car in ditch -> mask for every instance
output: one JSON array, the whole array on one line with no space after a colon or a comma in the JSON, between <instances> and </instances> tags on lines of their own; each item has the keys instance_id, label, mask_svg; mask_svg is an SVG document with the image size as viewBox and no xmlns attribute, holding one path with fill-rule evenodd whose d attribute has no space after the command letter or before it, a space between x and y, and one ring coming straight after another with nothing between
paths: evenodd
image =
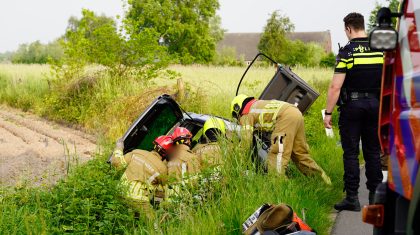
<instances>
[{"instance_id":1,"label":"car in ditch","mask_svg":"<svg viewBox=\"0 0 420 235\"><path fill-rule=\"evenodd\" d=\"M170 134L178 126L187 128L193 135L192 147L199 142L206 141L201 138L202 132L202 128L206 120L213 116L188 112L183 111L179 104L170 95L164 94L155 99L148 107L135 121L126 132L122 138L124 143L124 154L136 149L141 149L149 151L153 149L153 140L160 135ZM277 69L273 77L262 92L259 98L269 100L274 99L288 102L297 106L304 114L318 97L320 94L313 89L302 79L290 69L279 64L264 54L259 53L250 64L245 71L238 85L236 94L238 94L241 84L247 73L253 64L262 57L270 61L276 65ZM258 156L258 159L265 160L270 143L268 136L254 135L255 139L255 152ZM227 131L235 132L240 130L240 126L222 117L226 125Z\"/></svg>"}]
</instances>

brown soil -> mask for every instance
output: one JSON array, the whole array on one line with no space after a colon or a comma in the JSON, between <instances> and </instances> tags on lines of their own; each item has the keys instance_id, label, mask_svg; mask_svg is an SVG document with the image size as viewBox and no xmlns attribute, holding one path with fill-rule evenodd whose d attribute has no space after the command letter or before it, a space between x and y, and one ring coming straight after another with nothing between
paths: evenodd
<instances>
[{"instance_id":1,"label":"brown soil","mask_svg":"<svg viewBox=\"0 0 420 235\"><path fill-rule=\"evenodd\" d=\"M0 186L18 186L24 184L33 186L42 185L50 185L55 183L59 179L66 175L71 167L84 162L92 158L96 150L95 138L82 132L47 121L28 113L24 113L20 111L4 106L0 106Z\"/></svg>"}]
</instances>

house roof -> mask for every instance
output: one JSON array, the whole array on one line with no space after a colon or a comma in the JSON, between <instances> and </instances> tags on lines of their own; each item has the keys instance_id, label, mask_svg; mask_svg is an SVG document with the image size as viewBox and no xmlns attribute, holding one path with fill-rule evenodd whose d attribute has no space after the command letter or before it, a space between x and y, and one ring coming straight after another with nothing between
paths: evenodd
<instances>
[{"instance_id":1,"label":"house roof","mask_svg":"<svg viewBox=\"0 0 420 235\"><path fill-rule=\"evenodd\" d=\"M217 46L217 50L220 51L225 47L232 47L236 49L238 59L243 55L246 62L253 59L258 52L258 46L260 39L262 33L224 33L224 39L219 42ZM320 44L324 49L327 53L331 52L331 35L329 30L325 31L317 32L296 32L288 33L287 36L292 40L300 40L306 43L312 42Z\"/></svg>"}]
</instances>

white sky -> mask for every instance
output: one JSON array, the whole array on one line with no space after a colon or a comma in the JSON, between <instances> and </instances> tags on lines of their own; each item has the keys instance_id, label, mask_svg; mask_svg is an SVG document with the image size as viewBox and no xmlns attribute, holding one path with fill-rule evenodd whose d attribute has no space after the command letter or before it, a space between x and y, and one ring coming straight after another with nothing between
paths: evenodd
<instances>
[{"instance_id":1,"label":"white sky","mask_svg":"<svg viewBox=\"0 0 420 235\"><path fill-rule=\"evenodd\" d=\"M288 16L295 25L295 31L331 31L334 52L336 52L338 42L344 45L347 41L344 32L342 19L347 13L355 11L362 13L367 21L370 11L374 8L375 0L321 0L317 1L311 0L219 0L220 6L218 13L222 19L222 27L231 32L261 32L270 14L275 10L279 10ZM67 25L67 21L70 16L81 16L81 8L87 8L98 13L104 13L109 16L123 15L123 0L4 0L0 0L0 52L16 50L19 44L32 42L36 40L46 43L55 39L63 34ZM377 0L382 4L386 0Z\"/></svg>"}]
</instances>

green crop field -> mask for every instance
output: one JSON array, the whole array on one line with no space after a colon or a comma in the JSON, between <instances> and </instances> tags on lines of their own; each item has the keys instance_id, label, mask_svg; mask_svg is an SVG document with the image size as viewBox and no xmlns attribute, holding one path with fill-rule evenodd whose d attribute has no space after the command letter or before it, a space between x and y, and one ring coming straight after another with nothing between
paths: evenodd
<instances>
[{"instance_id":1,"label":"green crop field","mask_svg":"<svg viewBox=\"0 0 420 235\"><path fill-rule=\"evenodd\" d=\"M154 98L163 93L178 95L177 80L157 79L145 85L142 81L115 79L108 76L101 77L88 75L75 81L63 81L59 82L49 79L49 68L44 66L0 65L0 103L29 111L49 119L83 127L89 132L96 134L104 151L88 163L74 169L68 177L52 187L46 188L21 187L17 188L2 188L0 199L0 234L45 234L70 232L74 233L133 234L241 234L241 223L263 203L288 203L302 217L302 210L306 211L306 222L321 234L328 234L333 222L331 216L333 204L342 197L342 153L336 138L330 139L325 136L320 110L325 106L327 88L333 73L332 69L316 68L297 68L293 70L320 92L320 96L305 116L306 135L311 149L311 155L332 179L333 186L324 185L319 177L306 177L299 173L291 162L287 179L255 172L247 150L240 149L237 144L227 143L223 146L226 163L222 170L222 180L207 184L207 200L197 202L192 195L199 189L193 188L180 200L158 208L156 220L151 222L141 218L136 218L132 210L124 204L119 183L120 172L113 170L105 162L111 151L116 138L120 137L131 123ZM215 114L229 118L229 104L235 94L236 86L245 68L239 67L171 66L170 69L179 73L185 85L185 99L180 102L183 108L188 111ZM275 68L256 68L251 70L241 89L243 93L258 95L274 73Z\"/></svg>"}]
</instances>

